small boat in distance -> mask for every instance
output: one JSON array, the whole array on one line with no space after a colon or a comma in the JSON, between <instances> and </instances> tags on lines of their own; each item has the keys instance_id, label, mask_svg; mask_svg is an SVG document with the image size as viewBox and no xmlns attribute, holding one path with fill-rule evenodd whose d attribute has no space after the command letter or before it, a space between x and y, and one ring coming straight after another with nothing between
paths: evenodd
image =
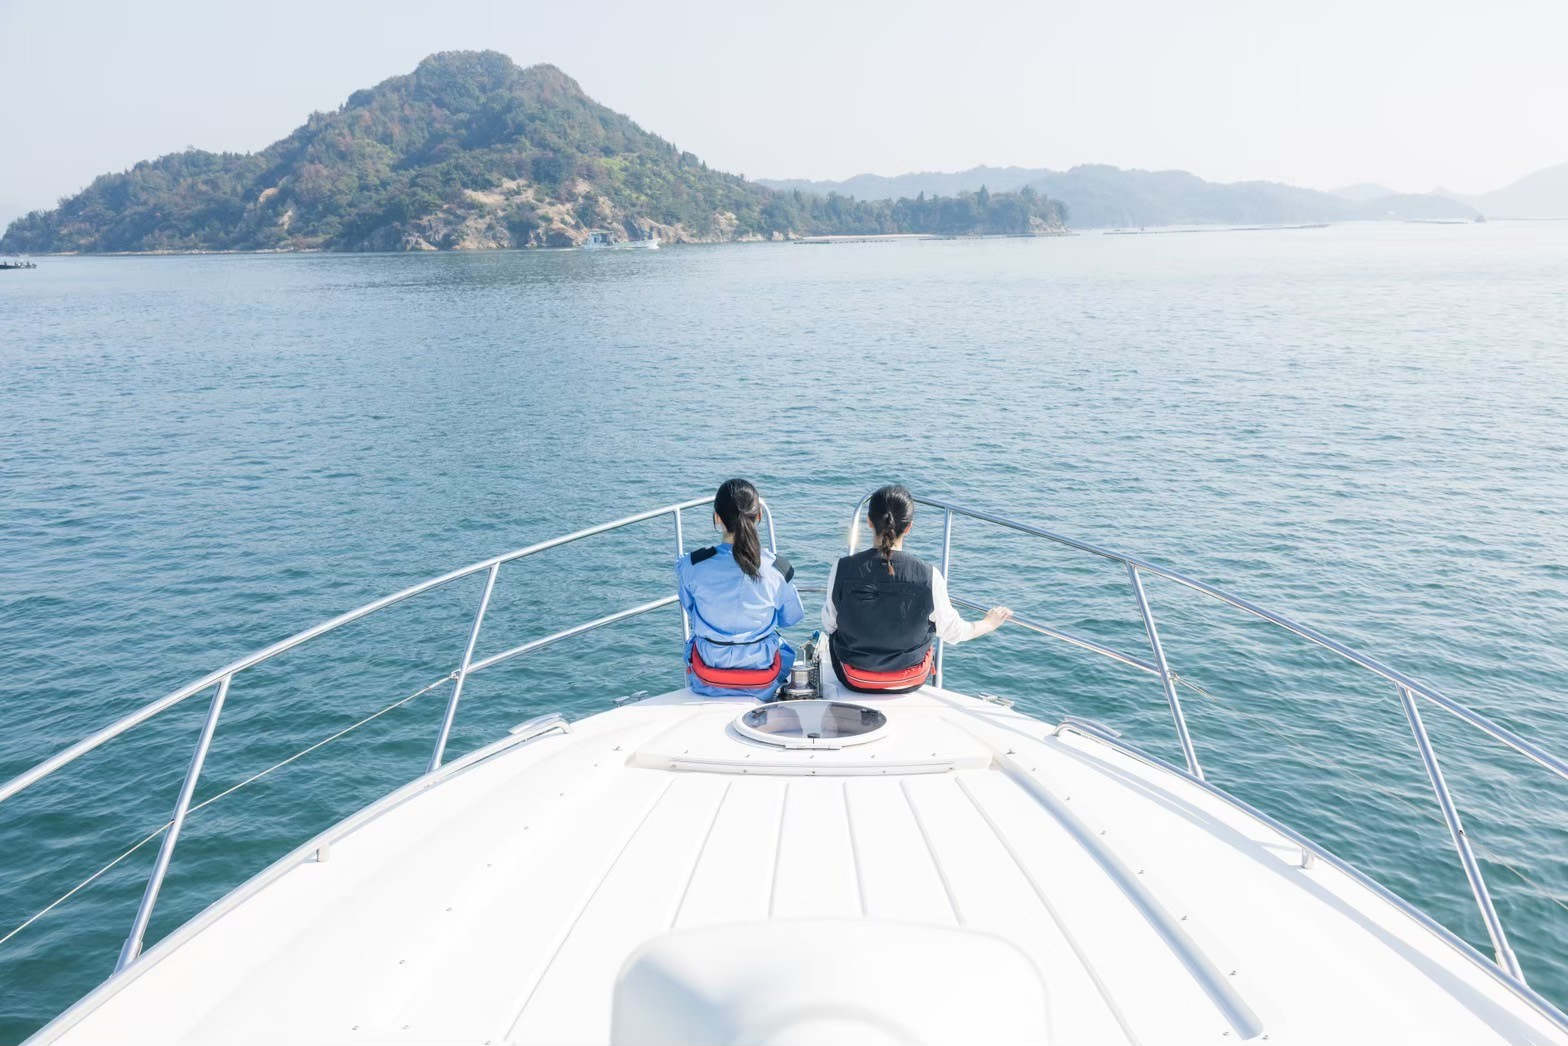
<instances>
[{"instance_id":1,"label":"small boat in distance","mask_svg":"<svg viewBox=\"0 0 1568 1046\"><path fill-rule=\"evenodd\" d=\"M658 249L660 244L656 234L651 234L646 240L614 240L609 232L596 230L591 232L588 240L582 243L580 248L589 250L610 249L626 250L635 249Z\"/></svg>"},{"instance_id":2,"label":"small boat in distance","mask_svg":"<svg viewBox=\"0 0 1568 1046\"><path fill-rule=\"evenodd\" d=\"M21 269L33 269L37 268L37 264L24 258L14 258L12 259L0 259L0 270Z\"/></svg>"}]
</instances>

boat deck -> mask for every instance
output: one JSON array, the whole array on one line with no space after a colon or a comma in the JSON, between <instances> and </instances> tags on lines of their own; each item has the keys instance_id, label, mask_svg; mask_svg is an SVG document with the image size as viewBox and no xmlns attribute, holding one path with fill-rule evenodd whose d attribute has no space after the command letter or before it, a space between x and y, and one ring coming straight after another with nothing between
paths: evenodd
<instances>
[{"instance_id":1,"label":"boat deck","mask_svg":"<svg viewBox=\"0 0 1568 1046\"><path fill-rule=\"evenodd\" d=\"M1101 743L970 697L930 688L906 697L868 700L889 717L887 737L841 751L779 751L744 740L729 723L752 702L703 699L682 691L605 713L494 756L388 808L314 858L294 863L194 921L43 1033L42 1040L72 1043L604 1043L612 1040L612 1000L627 960L649 941L707 928L740 927L731 940L766 949L770 927L820 922L956 928L1008 941L1029 960L1043 988L1045 1041L1083 1043L1276 1042L1564 1042L1558 1029L1425 925L1324 860L1305 867L1299 846L1208 790ZM955 995L912 1025L937 1042L942 1018L960 1008ZM909 959L939 971L958 960L937 949ZM823 936L821 962L845 961L833 936ZM619 1026L617 1041L644 1041L651 1032ZM968 996L976 1008L1004 1004Z\"/></svg>"}]
</instances>

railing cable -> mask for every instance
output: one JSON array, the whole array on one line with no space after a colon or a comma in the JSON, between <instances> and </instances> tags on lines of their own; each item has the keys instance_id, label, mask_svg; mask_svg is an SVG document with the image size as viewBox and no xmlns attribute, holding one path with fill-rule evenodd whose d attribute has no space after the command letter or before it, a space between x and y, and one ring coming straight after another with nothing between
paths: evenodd
<instances>
[{"instance_id":1,"label":"railing cable","mask_svg":"<svg viewBox=\"0 0 1568 1046\"><path fill-rule=\"evenodd\" d=\"M1440 814L1413 802L1408 798L1320 751L1308 748L1274 727L1272 721L1262 715L1237 707L1234 703L1221 699L1190 679L1173 674L1178 682L1217 705L1256 724L1277 740L1296 750L1313 762L1331 766L1397 803L1418 817L1436 825L1445 825ZM1510 860L1471 837L1471 844L1491 862L1509 871L1540 898L1568 912L1568 904L1558 896L1562 892L1533 879Z\"/></svg>"},{"instance_id":2,"label":"railing cable","mask_svg":"<svg viewBox=\"0 0 1568 1046\"><path fill-rule=\"evenodd\" d=\"M419 690L393 703L316 743L255 774L190 808L189 814L202 809L361 727L454 679L457 673L454 671ZM4 945L24 930L104 875L140 849L164 834L174 822L170 819L75 886L38 911L0 938L0 947Z\"/></svg>"}]
</instances>

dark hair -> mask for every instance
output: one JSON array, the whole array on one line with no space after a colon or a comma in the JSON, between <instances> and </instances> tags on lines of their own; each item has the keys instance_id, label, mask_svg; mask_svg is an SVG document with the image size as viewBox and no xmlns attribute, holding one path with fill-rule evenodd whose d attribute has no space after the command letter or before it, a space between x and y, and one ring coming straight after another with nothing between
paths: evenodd
<instances>
[{"instance_id":1,"label":"dark hair","mask_svg":"<svg viewBox=\"0 0 1568 1046\"><path fill-rule=\"evenodd\" d=\"M714 501L714 512L718 515L726 530L733 535L733 557L744 573L754 579L760 577L761 563L761 547L756 525L761 516L761 498L753 484L746 480L737 478L725 481L718 489Z\"/></svg>"},{"instance_id":2,"label":"dark hair","mask_svg":"<svg viewBox=\"0 0 1568 1046\"><path fill-rule=\"evenodd\" d=\"M881 552L889 574L894 574L891 558L895 543L912 523L915 504L910 491L902 485L890 484L875 491L869 499L868 514L875 538L875 545Z\"/></svg>"}]
</instances>

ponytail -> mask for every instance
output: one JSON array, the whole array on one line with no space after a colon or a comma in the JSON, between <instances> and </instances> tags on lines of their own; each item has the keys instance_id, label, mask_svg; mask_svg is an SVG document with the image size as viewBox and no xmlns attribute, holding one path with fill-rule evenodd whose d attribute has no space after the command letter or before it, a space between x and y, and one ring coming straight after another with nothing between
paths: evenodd
<instances>
[{"instance_id":1,"label":"ponytail","mask_svg":"<svg viewBox=\"0 0 1568 1046\"><path fill-rule=\"evenodd\" d=\"M896 544L912 523L914 511L914 500L909 490L901 485L891 484L879 489L871 495L868 505L868 516L874 535L875 547L880 551L889 575L894 573L891 557Z\"/></svg>"},{"instance_id":2,"label":"ponytail","mask_svg":"<svg viewBox=\"0 0 1568 1046\"><path fill-rule=\"evenodd\" d=\"M761 509L761 498L753 484L743 479L731 479L720 485L714 500L714 510L727 530L733 535L733 558L742 571L750 578L759 579L761 568L761 548L757 525Z\"/></svg>"}]
</instances>

